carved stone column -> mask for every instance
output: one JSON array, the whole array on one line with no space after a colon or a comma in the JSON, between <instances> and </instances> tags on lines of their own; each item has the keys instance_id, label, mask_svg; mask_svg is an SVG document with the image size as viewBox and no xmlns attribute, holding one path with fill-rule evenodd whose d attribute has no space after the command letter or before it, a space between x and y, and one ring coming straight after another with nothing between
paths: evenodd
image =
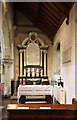
<instances>
[{"instance_id":1,"label":"carved stone column","mask_svg":"<svg viewBox=\"0 0 77 120\"><path fill-rule=\"evenodd\" d=\"M13 79L15 74L14 71L14 47L12 42L11 46L12 52L12 57L11 55L12 61L11 60L12 64L10 65L12 65L11 69L12 67L12 77Z\"/></svg>"},{"instance_id":2,"label":"carved stone column","mask_svg":"<svg viewBox=\"0 0 77 120\"><path fill-rule=\"evenodd\" d=\"M27 61L26 54L26 50L24 50L24 65L25 67L27 63L26 59ZM24 76L26 76L26 69L24 69Z\"/></svg>"},{"instance_id":3,"label":"carved stone column","mask_svg":"<svg viewBox=\"0 0 77 120\"><path fill-rule=\"evenodd\" d=\"M40 63L41 63L40 65L42 66L42 50L41 51L41 56L40 61L41 59Z\"/></svg>"},{"instance_id":4,"label":"carved stone column","mask_svg":"<svg viewBox=\"0 0 77 120\"><path fill-rule=\"evenodd\" d=\"M4 59L2 60L2 64L4 67L3 73L4 71L3 75L3 79L5 80L1 80L4 82L4 96L7 96L11 94L11 80L12 76L11 69L10 69L13 62L13 60L11 59ZM1 76L1 78L2 78L2 77Z\"/></svg>"},{"instance_id":5,"label":"carved stone column","mask_svg":"<svg viewBox=\"0 0 77 120\"><path fill-rule=\"evenodd\" d=\"M44 52L44 76L46 76L46 49Z\"/></svg>"},{"instance_id":6,"label":"carved stone column","mask_svg":"<svg viewBox=\"0 0 77 120\"><path fill-rule=\"evenodd\" d=\"M22 55L23 51L21 49L20 51L20 76L22 76Z\"/></svg>"},{"instance_id":7,"label":"carved stone column","mask_svg":"<svg viewBox=\"0 0 77 120\"><path fill-rule=\"evenodd\" d=\"M5 66L5 70L4 83L4 95L9 95L10 88L9 87L9 65L7 64L3 65Z\"/></svg>"},{"instance_id":8,"label":"carved stone column","mask_svg":"<svg viewBox=\"0 0 77 120\"><path fill-rule=\"evenodd\" d=\"M27 62L26 64L26 50L24 50L24 64L26 67Z\"/></svg>"},{"instance_id":9,"label":"carved stone column","mask_svg":"<svg viewBox=\"0 0 77 120\"><path fill-rule=\"evenodd\" d=\"M1 64L1 83L4 83L4 66L5 65Z\"/></svg>"}]
</instances>

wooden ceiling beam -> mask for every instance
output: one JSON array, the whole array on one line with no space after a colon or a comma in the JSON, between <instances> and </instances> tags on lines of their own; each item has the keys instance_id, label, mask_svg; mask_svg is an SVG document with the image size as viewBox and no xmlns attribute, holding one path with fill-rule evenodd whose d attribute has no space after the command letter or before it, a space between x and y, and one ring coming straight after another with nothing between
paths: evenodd
<instances>
[{"instance_id":1,"label":"wooden ceiling beam","mask_svg":"<svg viewBox=\"0 0 77 120\"><path fill-rule=\"evenodd\" d=\"M70 10L72 6L73 6L74 2L65 2L67 8L68 7Z\"/></svg>"},{"instance_id":2,"label":"wooden ceiling beam","mask_svg":"<svg viewBox=\"0 0 77 120\"><path fill-rule=\"evenodd\" d=\"M25 5L29 7L33 8L32 2L25 2Z\"/></svg>"},{"instance_id":3,"label":"wooden ceiling beam","mask_svg":"<svg viewBox=\"0 0 77 120\"><path fill-rule=\"evenodd\" d=\"M67 17L71 8L73 4L74 3L69 4L71 3L54 2L44 3L45 2L37 3L33 2L29 3L25 2L20 2L22 3L14 3L16 10L18 9L19 10L34 23L36 27L40 28L43 32L45 32L46 35L50 37L50 38L53 43L53 39L56 33L60 27L63 22L65 18L66 17ZM25 25L20 25L19 26L23 27L24 26L25 28ZM14 17L16 16L14 13ZM15 22L18 20L13 21ZM17 23L16 24L18 25Z\"/></svg>"},{"instance_id":4,"label":"wooden ceiling beam","mask_svg":"<svg viewBox=\"0 0 77 120\"><path fill-rule=\"evenodd\" d=\"M38 22L38 26L48 37L49 35L49 37L53 42L53 37L51 32L48 32L48 31L45 26L42 26L43 22L39 23Z\"/></svg>"},{"instance_id":5,"label":"wooden ceiling beam","mask_svg":"<svg viewBox=\"0 0 77 120\"><path fill-rule=\"evenodd\" d=\"M55 2L55 6L59 9L60 9L60 11L64 14L62 15L66 17L68 15L69 9L65 7L64 3L65 5L65 2L62 3L62 2L57 3L59 2Z\"/></svg>"},{"instance_id":6,"label":"wooden ceiling beam","mask_svg":"<svg viewBox=\"0 0 77 120\"><path fill-rule=\"evenodd\" d=\"M40 25L44 27L48 29L47 30L50 34L55 32L56 31L51 28L53 27L48 24L46 24L46 23L43 18L42 20L41 18L40 23L43 23ZM52 34L52 36L53 36L53 35Z\"/></svg>"},{"instance_id":7,"label":"wooden ceiling beam","mask_svg":"<svg viewBox=\"0 0 77 120\"><path fill-rule=\"evenodd\" d=\"M58 23L60 21L54 17L47 9L41 6L40 7L41 10L39 11L42 12L42 11L46 14L51 18L52 18L53 22ZM41 14L41 13L40 12L40 14Z\"/></svg>"},{"instance_id":8,"label":"wooden ceiling beam","mask_svg":"<svg viewBox=\"0 0 77 120\"><path fill-rule=\"evenodd\" d=\"M26 11L22 10L22 12L26 15L24 16L29 17L27 18L33 22L33 17L29 14L32 14L32 11Z\"/></svg>"},{"instance_id":9,"label":"wooden ceiling beam","mask_svg":"<svg viewBox=\"0 0 77 120\"><path fill-rule=\"evenodd\" d=\"M33 21L33 17L30 15L32 11L27 7L29 6L24 5L23 5L22 1L20 6L19 2L18 4L15 4L15 8L17 9L23 13L25 14L23 15L26 15L29 19ZM25 6L25 8L23 7Z\"/></svg>"},{"instance_id":10,"label":"wooden ceiling beam","mask_svg":"<svg viewBox=\"0 0 77 120\"><path fill-rule=\"evenodd\" d=\"M55 10L59 15L60 13L61 18L63 15L63 13L55 6L55 2L50 2L48 3L54 10L55 8Z\"/></svg>"},{"instance_id":11,"label":"wooden ceiling beam","mask_svg":"<svg viewBox=\"0 0 77 120\"><path fill-rule=\"evenodd\" d=\"M55 10L51 8L49 4L45 3L42 3L44 6L45 7L53 14L54 17L55 15L56 19L59 19L60 21L61 17L60 14L55 11Z\"/></svg>"},{"instance_id":12,"label":"wooden ceiling beam","mask_svg":"<svg viewBox=\"0 0 77 120\"><path fill-rule=\"evenodd\" d=\"M52 27L49 26L51 25L46 25L46 24L43 20L42 18L40 22L41 24L42 22L41 26L45 26L45 30L46 28L48 32L53 34L52 35L52 37L55 32L52 28Z\"/></svg>"},{"instance_id":13,"label":"wooden ceiling beam","mask_svg":"<svg viewBox=\"0 0 77 120\"><path fill-rule=\"evenodd\" d=\"M65 3L67 2L62 2L60 3L62 8L63 9L68 12L70 10L71 6L70 7ZM70 4L70 3L69 2L69 4Z\"/></svg>"},{"instance_id":14,"label":"wooden ceiling beam","mask_svg":"<svg viewBox=\"0 0 77 120\"><path fill-rule=\"evenodd\" d=\"M63 22L65 18L64 15L60 22L58 26L57 27L56 32L55 30L54 37L55 35L59 29Z\"/></svg>"},{"instance_id":15,"label":"wooden ceiling beam","mask_svg":"<svg viewBox=\"0 0 77 120\"><path fill-rule=\"evenodd\" d=\"M29 3L29 2L25 4L27 9L27 13L29 11L31 11L31 14L30 14L33 18L33 20L34 24L38 24L37 23L39 19L38 20L39 7L39 2L37 2L31 3L33 2Z\"/></svg>"},{"instance_id":16,"label":"wooden ceiling beam","mask_svg":"<svg viewBox=\"0 0 77 120\"><path fill-rule=\"evenodd\" d=\"M34 24L38 24L37 23L39 20L39 2L35 2L34 5L34 9L33 13L34 19Z\"/></svg>"},{"instance_id":17,"label":"wooden ceiling beam","mask_svg":"<svg viewBox=\"0 0 77 120\"><path fill-rule=\"evenodd\" d=\"M40 16L39 22L40 22L42 18L44 22L45 20L45 23L51 27L55 32L56 28L57 27L52 26L54 25L48 21L47 22L47 18L46 20L43 16Z\"/></svg>"},{"instance_id":18,"label":"wooden ceiling beam","mask_svg":"<svg viewBox=\"0 0 77 120\"><path fill-rule=\"evenodd\" d=\"M53 24L56 28L58 24L56 22L55 24L53 20L52 22L52 19L46 14L42 12L41 11L41 15L44 16L45 20L46 19L52 24Z\"/></svg>"}]
</instances>

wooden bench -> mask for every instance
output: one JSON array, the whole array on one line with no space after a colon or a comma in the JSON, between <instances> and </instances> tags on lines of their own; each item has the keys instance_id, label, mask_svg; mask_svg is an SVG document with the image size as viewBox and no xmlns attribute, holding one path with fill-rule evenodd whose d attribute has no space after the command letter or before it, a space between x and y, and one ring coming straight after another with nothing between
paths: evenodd
<instances>
[{"instance_id":1,"label":"wooden bench","mask_svg":"<svg viewBox=\"0 0 77 120\"><path fill-rule=\"evenodd\" d=\"M30 120L30 119L34 120L38 119L43 120L51 119L56 120L56 119L61 120L69 120L67 119L71 120L75 120L77 117L77 105L71 104L72 105L68 105L52 104L36 104L32 103L34 104L8 104L7 109L8 115L8 119L13 119L11 120L15 119L13 120L18 119L18 120L22 119L26 119ZM45 107L42 109L40 109L40 107ZM30 108L28 109L25 108ZM46 107L48 108L45 108Z\"/></svg>"}]
</instances>

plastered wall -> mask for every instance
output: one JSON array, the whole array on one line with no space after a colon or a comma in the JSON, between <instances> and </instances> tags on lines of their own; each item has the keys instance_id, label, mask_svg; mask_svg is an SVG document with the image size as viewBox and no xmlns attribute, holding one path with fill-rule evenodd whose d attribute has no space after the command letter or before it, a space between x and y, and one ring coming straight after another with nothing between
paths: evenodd
<instances>
[{"instance_id":1,"label":"plastered wall","mask_svg":"<svg viewBox=\"0 0 77 120\"><path fill-rule=\"evenodd\" d=\"M56 80L60 77L58 76L61 76L64 82L64 86L66 90L66 103L72 103L72 98L76 97L75 96L75 5L74 5L70 12L69 17L69 25L66 24L66 18L65 21L63 23L55 36L54 41L55 41L54 44L54 48L58 41L59 41L61 46L60 47L61 57L60 55L61 64L61 68L60 75L54 75L54 69L53 72L53 79L57 79ZM71 47L71 62L63 64L62 61L62 52Z\"/></svg>"}]
</instances>

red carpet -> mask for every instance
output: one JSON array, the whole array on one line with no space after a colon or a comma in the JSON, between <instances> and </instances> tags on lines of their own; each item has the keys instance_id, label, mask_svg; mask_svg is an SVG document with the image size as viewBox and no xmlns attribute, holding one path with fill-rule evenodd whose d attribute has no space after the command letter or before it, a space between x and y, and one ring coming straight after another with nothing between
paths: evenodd
<instances>
[{"instance_id":1,"label":"red carpet","mask_svg":"<svg viewBox=\"0 0 77 120\"><path fill-rule=\"evenodd\" d=\"M27 104L28 103L33 104L31 103L36 103L34 104L38 103L42 103L46 104L48 102L44 101L28 101L24 102ZM55 104L54 101L53 104Z\"/></svg>"},{"instance_id":2,"label":"red carpet","mask_svg":"<svg viewBox=\"0 0 77 120\"><path fill-rule=\"evenodd\" d=\"M28 101L25 103L46 103L46 101Z\"/></svg>"}]
</instances>

